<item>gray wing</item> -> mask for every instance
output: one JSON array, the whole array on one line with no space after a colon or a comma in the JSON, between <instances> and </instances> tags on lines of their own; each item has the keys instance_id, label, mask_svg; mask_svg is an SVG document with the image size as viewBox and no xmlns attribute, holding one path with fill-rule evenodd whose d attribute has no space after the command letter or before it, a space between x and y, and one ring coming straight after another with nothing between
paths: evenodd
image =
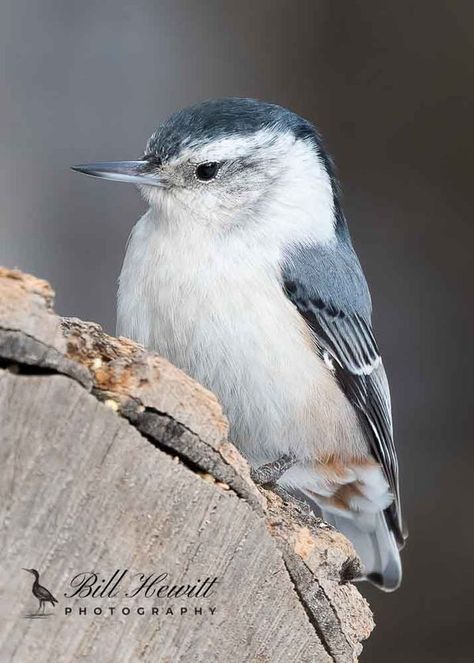
<instances>
[{"instance_id":1,"label":"gray wing","mask_svg":"<svg viewBox=\"0 0 474 663\"><path fill-rule=\"evenodd\" d=\"M314 246L294 247L287 255L282 268L283 286L288 297L304 318L314 334L321 356L332 359L336 376L342 389L357 411L374 457L382 467L394 497L394 502L387 511L386 515L400 545L404 542L399 493L398 462L393 440L390 394L386 376L371 326L371 302L367 284L357 257L349 240L335 242L326 247Z\"/></svg>"}]
</instances>

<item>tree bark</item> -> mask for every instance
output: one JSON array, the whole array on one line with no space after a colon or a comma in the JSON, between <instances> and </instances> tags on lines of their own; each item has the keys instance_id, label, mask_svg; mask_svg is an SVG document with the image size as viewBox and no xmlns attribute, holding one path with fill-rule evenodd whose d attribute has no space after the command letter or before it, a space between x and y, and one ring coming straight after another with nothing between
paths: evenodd
<instances>
[{"instance_id":1,"label":"tree bark","mask_svg":"<svg viewBox=\"0 0 474 663\"><path fill-rule=\"evenodd\" d=\"M2 512L0 582L0 660L21 662L74 661L233 662L343 662L356 660L374 625L369 607L350 580L360 565L351 544L331 527L252 483L246 462L228 439L228 425L214 396L167 361L127 339L110 337L97 324L59 318L52 309L53 292L47 283L20 272L0 269L0 508ZM32 594L33 577L21 568L34 568L59 603L45 608L45 616L34 615L39 601ZM114 594L90 595L103 579L103 586L116 570L126 572ZM131 593L143 581L151 594L160 588L160 596ZM88 578L80 596L70 596L82 580ZM189 595L175 596L172 585L182 586Z\"/></svg>"}]
</instances>

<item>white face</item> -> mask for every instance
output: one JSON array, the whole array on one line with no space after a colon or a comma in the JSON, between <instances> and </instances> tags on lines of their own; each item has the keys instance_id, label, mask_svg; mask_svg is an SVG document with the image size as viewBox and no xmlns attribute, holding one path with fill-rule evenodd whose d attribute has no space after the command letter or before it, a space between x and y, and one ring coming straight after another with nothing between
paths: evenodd
<instances>
[{"instance_id":1,"label":"white face","mask_svg":"<svg viewBox=\"0 0 474 663\"><path fill-rule=\"evenodd\" d=\"M313 146L307 142L296 139L292 133L279 133L263 130L251 135L239 137L226 137L204 144L194 145L190 140L177 156L157 167L155 172L163 183L163 187L144 185L139 186L143 195L160 216L166 216L171 222L173 214L180 217L184 214L198 224L218 230L231 230L245 225L263 223L277 223L275 216L311 215L313 225L319 225L321 237L326 238L333 234L333 206L330 180Z\"/></svg>"}]
</instances>

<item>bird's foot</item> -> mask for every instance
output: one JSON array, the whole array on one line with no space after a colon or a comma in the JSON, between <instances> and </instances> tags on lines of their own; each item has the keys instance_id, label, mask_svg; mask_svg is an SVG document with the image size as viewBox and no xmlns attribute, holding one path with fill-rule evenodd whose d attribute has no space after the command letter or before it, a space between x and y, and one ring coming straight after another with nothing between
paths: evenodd
<instances>
[{"instance_id":1,"label":"bird's foot","mask_svg":"<svg viewBox=\"0 0 474 663\"><path fill-rule=\"evenodd\" d=\"M318 518L309 504L305 500L301 499L287 491L286 489L278 485L275 485L270 489L282 499L285 504L290 506L297 514L299 520L307 524L314 525L315 518Z\"/></svg>"},{"instance_id":2,"label":"bird's foot","mask_svg":"<svg viewBox=\"0 0 474 663\"><path fill-rule=\"evenodd\" d=\"M286 454L275 460L256 468L251 468L250 472L252 480L258 485L265 486L273 488L282 475L298 461L293 454Z\"/></svg>"},{"instance_id":3,"label":"bird's foot","mask_svg":"<svg viewBox=\"0 0 474 663\"><path fill-rule=\"evenodd\" d=\"M281 476L297 462L297 458L292 454L287 454L274 461L256 468L251 469L251 478L256 484L269 489L281 498L284 503L292 509L299 521L310 526L314 526L317 517L309 504L304 500L289 492L283 487L277 483Z\"/></svg>"}]
</instances>

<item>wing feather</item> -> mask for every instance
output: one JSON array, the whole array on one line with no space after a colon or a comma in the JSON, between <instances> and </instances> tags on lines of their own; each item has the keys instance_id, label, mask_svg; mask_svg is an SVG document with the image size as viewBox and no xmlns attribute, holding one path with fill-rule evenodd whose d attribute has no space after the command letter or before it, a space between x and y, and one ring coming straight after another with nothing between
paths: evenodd
<instances>
[{"instance_id":1,"label":"wing feather","mask_svg":"<svg viewBox=\"0 0 474 663\"><path fill-rule=\"evenodd\" d=\"M386 375L370 323L370 299L358 302L348 293L344 296L339 286L336 297L331 297L330 288L320 289L314 282L308 282L308 269L303 269L294 258L282 269L283 286L288 297L305 319L312 331L322 356L327 353L332 361L338 381L357 412L373 454L382 467L395 501L386 512L399 544L403 545L404 538L400 506L398 464L393 438L390 395ZM355 269L360 271L356 276L363 296L365 280L356 257ZM350 284L354 284L354 278L348 279ZM322 258L315 253L314 259ZM304 259L308 261L308 251Z\"/></svg>"}]
</instances>

